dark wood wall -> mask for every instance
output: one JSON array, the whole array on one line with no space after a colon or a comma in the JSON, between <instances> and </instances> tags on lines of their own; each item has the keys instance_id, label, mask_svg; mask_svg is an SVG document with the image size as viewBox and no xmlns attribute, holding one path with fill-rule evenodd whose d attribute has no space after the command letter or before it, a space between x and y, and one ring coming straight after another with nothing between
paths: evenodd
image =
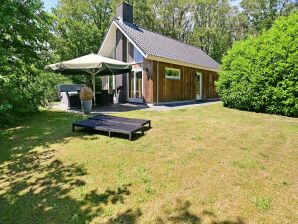
<instances>
[{"instance_id":1,"label":"dark wood wall","mask_svg":"<svg viewBox=\"0 0 298 224\"><path fill-rule=\"evenodd\" d=\"M189 67L172 64L161 62L159 62L159 75L158 98L158 102L184 101L195 100L196 98L196 93L195 76L196 72L200 72L203 74L202 79L202 96L203 100L218 98L215 88L215 82L218 78L218 74L215 72L197 69ZM146 103L157 103L157 70L158 66L156 61L145 60L143 64L143 69L148 68L148 74L143 73L144 75L143 79L144 85L143 95ZM180 69L180 73L181 75L179 80L165 78L165 68L167 67Z\"/></svg>"},{"instance_id":2,"label":"dark wood wall","mask_svg":"<svg viewBox=\"0 0 298 224\"><path fill-rule=\"evenodd\" d=\"M154 78L154 74L156 73L156 62L151 60L144 59L142 66L143 70L143 95L145 103L152 103L156 101L156 86L154 82L155 79L156 81L156 78ZM149 69L148 70L148 71L145 70Z\"/></svg>"}]
</instances>

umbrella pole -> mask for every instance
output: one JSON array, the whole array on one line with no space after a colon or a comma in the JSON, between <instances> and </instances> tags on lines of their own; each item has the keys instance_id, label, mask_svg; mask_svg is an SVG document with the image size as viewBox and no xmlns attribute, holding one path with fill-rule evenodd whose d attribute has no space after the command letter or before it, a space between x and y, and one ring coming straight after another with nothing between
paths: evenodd
<instances>
[{"instance_id":1,"label":"umbrella pole","mask_svg":"<svg viewBox=\"0 0 298 224\"><path fill-rule=\"evenodd\" d=\"M94 105L96 105L96 101L95 90L95 73L91 75L93 75L93 93L94 101Z\"/></svg>"}]
</instances>

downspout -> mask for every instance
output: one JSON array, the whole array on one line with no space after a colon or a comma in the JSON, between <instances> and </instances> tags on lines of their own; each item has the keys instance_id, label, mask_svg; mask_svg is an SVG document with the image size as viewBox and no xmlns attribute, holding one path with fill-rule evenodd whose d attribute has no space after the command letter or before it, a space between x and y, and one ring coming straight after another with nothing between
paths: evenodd
<instances>
[{"instance_id":1,"label":"downspout","mask_svg":"<svg viewBox=\"0 0 298 224\"><path fill-rule=\"evenodd\" d=\"M157 100L156 105L158 105L159 99L159 61L157 61Z\"/></svg>"}]
</instances>

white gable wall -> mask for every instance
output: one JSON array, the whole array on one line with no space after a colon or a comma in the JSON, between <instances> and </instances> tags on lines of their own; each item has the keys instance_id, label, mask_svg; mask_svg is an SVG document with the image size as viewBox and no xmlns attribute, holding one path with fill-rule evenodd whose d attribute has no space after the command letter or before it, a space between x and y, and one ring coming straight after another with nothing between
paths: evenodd
<instances>
[{"instance_id":1,"label":"white gable wall","mask_svg":"<svg viewBox=\"0 0 298 224\"><path fill-rule=\"evenodd\" d=\"M101 46L98 53L99 54L103 56L108 57L112 54L111 53L115 47L116 41L116 33L117 27L112 23L109 29Z\"/></svg>"},{"instance_id":2,"label":"white gable wall","mask_svg":"<svg viewBox=\"0 0 298 224\"><path fill-rule=\"evenodd\" d=\"M147 58L147 56L131 39L115 22L112 22L112 23L100 48L98 54L103 55L101 56L109 57L111 53L111 52L114 48L116 43L116 31L118 28L121 32L134 46L144 57L145 58Z\"/></svg>"}]
</instances>

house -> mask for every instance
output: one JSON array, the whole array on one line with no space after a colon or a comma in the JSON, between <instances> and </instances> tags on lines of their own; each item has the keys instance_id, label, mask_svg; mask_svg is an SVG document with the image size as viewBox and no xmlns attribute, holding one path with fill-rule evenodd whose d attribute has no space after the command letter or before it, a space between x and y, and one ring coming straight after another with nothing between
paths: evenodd
<instances>
[{"instance_id":1,"label":"house","mask_svg":"<svg viewBox=\"0 0 298 224\"><path fill-rule=\"evenodd\" d=\"M206 100L218 98L215 88L215 82L218 78L219 64L200 49L150 31L142 28L133 23L133 7L127 3L122 3L117 6L116 13L116 17L113 21L99 50L99 54L125 62L131 63L133 68L131 73L103 78L102 88L106 90L116 90L120 102L131 102L153 104L162 104L185 101Z\"/></svg>"}]
</instances>

